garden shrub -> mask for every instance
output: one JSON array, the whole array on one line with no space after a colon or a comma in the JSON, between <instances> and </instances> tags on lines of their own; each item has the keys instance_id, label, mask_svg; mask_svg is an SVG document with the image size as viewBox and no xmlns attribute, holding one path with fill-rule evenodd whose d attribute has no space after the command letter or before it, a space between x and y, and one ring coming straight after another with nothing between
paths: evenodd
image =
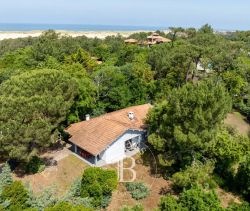
<instances>
[{"instance_id":1,"label":"garden shrub","mask_svg":"<svg viewBox=\"0 0 250 211\"><path fill-rule=\"evenodd\" d=\"M34 156L26 165L25 171L27 172L25 173L31 173L33 174L42 172L45 168L46 166L43 160L36 156Z\"/></svg>"},{"instance_id":2,"label":"garden shrub","mask_svg":"<svg viewBox=\"0 0 250 211\"><path fill-rule=\"evenodd\" d=\"M110 204L112 197L111 199L111 195L106 195L104 196L103 197L101 203L101 207L104 208L108 207L109 203Z\"/></svg>"},{"instance_id":3,"label":"garden shrub","mask_svg":"<svg viewBox=\"0 0 250 211\"><path fill-rule=\"evenodd\" d=\"M190 211L195 211L200 210L205 211L209 211L213 210L217 211L222 210L222 208L220 204L220 201L214 190L205 190L198 186L197 186L192 187L192 188L181 193L179 200L179 204L180 203L182 207L186 208Z\"/></svg>"},{"instance_id":4,"label":"garden shrub","mask_svg":"<svg viewBox=\"0 0 250 211\"><path fill-rule=\"evenodd\" d=\"M121 208L120 211L143 211L144 209L142 205L140 204L135 205L134 207L128 206L126 205Z\"/></svg>"},{"instance_id":5,"label":"garden shrub","mask_svg":"<svg viewBox=\"0 0 250 211\"><path fill-rule=\"evenodd\" d=\"M134 182L132 183L127 183L125 184L127 191L129 191L132 197L133 198L137 200L139 200L145 198L149 195L150 191L148 187L144 184L141 182Z\"/></svg>"},{"instance_id":6,"label":"garden shrub","mask_svg":"<svg viewBox=\"0 0 250 211\"><path fill-rule=\"evenodd\" d=\"M246 160L239 164L238 171L236 175L236 181L237 189L242 192L246 199L250 201L250 153L248 153Z\"/></svg>"},{"instance_id":7,"label":"garden shrub","mask_svg":"<svg viewBox=\"0 0 250 211\"><path fill-rule=\"evenodd\" d=\"M172 176L173 185L174 189L178 191L182 191L185 187L185 189L189 189L194 185L200 185L205 188L215 188L216 184L212 177L213 169L214 171L214 166L212 162L208 162L205 164L200 163L202 162L196 161L193 165L188 167L184 170L176 173Z\"/></svg>"},{"instance_id":8,"label":"garden shrub","mask_svg":"<svg viewBox=\"0 0 250 211\"><path fill-rule=\"evenodd\" d=\"M0 207L0 211L4 211L4 208L1 204Z\"/></svg>"},{"instance_id":9,"label":"garden shrub","mask_svg":"<svg viewBox=\"0 0 250 211\"><path fill-rule=\"evenodd\" d=\"M11 185L5 186L2 192L1 197L5 200L10 202L10 210L17 210L24 209L28 207L27 202L29 197L28 192L20 181L14 181Z\"/></svg>"},{"instance_id":10,"label":"garden shrub","mask_svg":"<svg viewBox=\"0 0 250 211\"><path fill-rule=\"evenodd\" d=\"M250 98L248 101L248 104L240 103L235 105L235 108L239 110L240 112L241 113L246 116L249 121L250 119L250 105L249 101L250 103Z\"/></svg>"},{"instance_id":11,"label":"garden shrub","mask_svg":"<svg viewBox=\"0 0 250 211\"><path fill-rule=\"evenodd\" d=\"M93 211L93 209L84 207L85 206L79 205L75 206L67 202L61 202L51 207L46 208L44 211Z\"/></svg>"},{"instance_id":12,"label":"garden shrub","mask_svg":"<svg viewBox=\"0 0 250 211\"><path fill-rule=\"evenodd\" d=\"M103 197L104 193L100 184L96 182L91 185L89 185L88 190L89 197L93 198L93 202L92 200L94 206L96 207L100 206L103 200Z\"/></svg>"},{"instance_id":13,"label":"garden shrub","mask_svg":"<svg viewBox=\"0 0 250 211\"><path fill-rule=\"evenodd\" d=\"M77 178L72 184L69 191L61 198L61 201L69 202L70 204L77 205L83 205L85 207L90 208L94 207L92 205L92 199L88 197L82 198L81 195L81 179L79 178Z\"/></svg>"},{"instance_id":14,"label":"garden shrub","mask_svg":"<svg viewBox=\"0 0 250 211\"><path fill-rule=\"evenodd\" d=\"M69 192L66 194L74 196L75 197L80 197L81 195L81 178L77 178L71 185Z\"/></svg>"},{"instance_id":15,"label":"garden shrub","mask_svg":"<svg viewBox=\"0 0 250 211\"><path fill-rule=\"evenodd\" d=\"M220 204L220 200L219 200L217 195L216 194L213 190L206 190L199 186L195 186L188 190L184 190L180 195L178 199L170 195L162 197L159 205L159 209L162 211L174 211L172 210L181 211L222 211L223 209Z\"/></svg>"},{"instance_id":16,"label":"garden shrub","mask_svg":"<svg viewBox=\"0 0 250 211\"><path fill-rule=\"evenodd\" d=\"M107 170L100 168L95 167L91 167L86 169L85 170L82 177L81 186L81 197L85 198L88 197L92 199L92 202L93 206L97 207L102 206L107 206L108 198L112 196L112 191L116 189L118 184L118 179L116 171L112 170Z\"/></svg>"},{"instance_id":17,"label":"garden shrub","mask_svg":"<svg viewBox=\"0 0 250 211\"><path fill-rule=\"evenodd\" d=\"M242 202L241 204L235 203L231 204L228 208L227 210L230 211L249 211L250 209L250 204L247 202Z\"/></svg>"},{"instance_id":18,"label":"garden shrub","mask_svg":"<svg viewBox=\"0 0 250 211\"><path fill-rule=\"evenodd\" d=\"M30 195L28 203L30 207L37 209L39 211L43 211L44 209L44 208L55 205L58 201L58 199L56 195L56 189L53 187L50 187L46 188L39 193L37 194L33 194L33 193L31 190L29 195Z\"/></svg>"},{"instance_id":19,"label":"garden shrub","mask_svg":"<svg viewBox=\"0 0 250 211\"><path fill-rule=\"evenodd\" d=\"M181 205L177 202L177 199L170 195L166 195L168 196L161 197L160 203L159 205L159 209L162 211L169 211L178 210L176 211L182 210L182 209Z\"/></svg>"}]
</instances>

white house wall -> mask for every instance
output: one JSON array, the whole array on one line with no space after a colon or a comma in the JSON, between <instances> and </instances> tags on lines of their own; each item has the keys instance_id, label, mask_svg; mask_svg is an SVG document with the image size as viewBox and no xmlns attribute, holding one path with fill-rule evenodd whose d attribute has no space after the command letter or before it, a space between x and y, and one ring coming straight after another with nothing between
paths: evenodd
<instances>
[{"instance_id":1,"label":"white house wall","mask_svg":"<svg viewBox=\"0 0 250 211\"><path fill-rule=\"evenodd\" d=\"M136 131L128 130L115 141L105 150L100 154L100 158L106 162L107 163L113 163L123 159L124 157L125 159L125 142L128 140L142 135L145 132L140 131ZM141 138L140 140L142 140Z\"/></svg>"}]
</instances>

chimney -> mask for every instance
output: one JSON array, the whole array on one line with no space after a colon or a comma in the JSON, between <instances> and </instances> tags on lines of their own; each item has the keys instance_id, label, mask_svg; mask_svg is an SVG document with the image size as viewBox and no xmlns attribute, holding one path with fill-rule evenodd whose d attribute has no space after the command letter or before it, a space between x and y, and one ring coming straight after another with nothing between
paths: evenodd
<instances>
[{"instance_id":1,"label":"chimney","mask_svg":"<svg viewBox=\"0 0 250 211\"><path fill-rule=\"evenodd\" d=\"M90 115L88 114L85 115L85 120L88 121L90 120Z\"/></svg>"},{"instance_id":2,"label":"chimney","mask_svg":"<svg viewBox=\"0 0 250 211\"><path fill-rule=\"evenodd\" d=\"M131 120L135 119L134 118L134 112L128 112L128 118Z\"/></svg>"}]
</instances>

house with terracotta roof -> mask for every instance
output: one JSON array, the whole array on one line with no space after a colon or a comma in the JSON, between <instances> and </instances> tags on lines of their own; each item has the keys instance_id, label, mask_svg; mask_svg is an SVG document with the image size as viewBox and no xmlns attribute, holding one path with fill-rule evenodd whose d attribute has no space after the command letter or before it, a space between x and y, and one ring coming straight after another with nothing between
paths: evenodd
<instances>
[{"instance_id":1,"label":"house with terracotta roof","mask_svg":"<svg viewBox=\"0 0 250 211\"><path fill-rule=\"evenodd\" d=\"M156 44L165 43L171 42L171 40L167 38L161 36L157 33L152 33L152 35L148 36L147 39L148 45L152 45Z\"/></svg>"},{"instance_id":2,"label":"house with terracotta roof","mask_svg":"<svg viewBox=\"0 0 250 211\"><path fill-rule=\"evenodd\" d=\"M114 163L138 152L143 149L143 143L145 142L147 133L146 128L145 119L151 106L150 104L145 104L127 108L102 115L91 119L89 115L86 115L86 120L78 123L72 124L65 130L70 136L69 140L74 148L74 152L89 164L95 166L102 166L106 164Z\"/></svg>"},{"instance_id":3,"label":"house with terracotta roof","mask_svg":"<svg viewBox=\"0 0 250 211\"><path fill-rule=\"evenodd\" d=\"M166 43L173 42L169 39L161 36L157 33L155 32L151 34L152 35L147 36L147 40L141 40L141 41L134 39L127 39L123 41L127 44L137 44L141 46L147 46L149 47L156 44Z\"/></svg>"},{"instance_id":4,"label":"house with terracotta roof","mask_svg":"<svg viewBox=\"0 0 250 211\"><path fill-rule=\"evenodd\" d=\"M134 39L126 39L124 42L127 44L137 44L138 42L138 40Z\"/></svg>"}]
</instances>

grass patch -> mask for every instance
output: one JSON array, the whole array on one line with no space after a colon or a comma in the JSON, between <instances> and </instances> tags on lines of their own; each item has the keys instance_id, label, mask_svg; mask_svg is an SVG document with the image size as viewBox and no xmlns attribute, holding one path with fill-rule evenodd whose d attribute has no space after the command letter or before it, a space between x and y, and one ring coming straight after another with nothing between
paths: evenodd
<instances>
[{"instance_id":1,"label":"grass patch","mask_svg":"<svg viewBox=\"0 0 250 211\"><path fill-rule=\"evenodd\" d=\"M243 120L246 118L239 112L233 112L234 115L239 118Z\"/></svg>"}]
</instances>

